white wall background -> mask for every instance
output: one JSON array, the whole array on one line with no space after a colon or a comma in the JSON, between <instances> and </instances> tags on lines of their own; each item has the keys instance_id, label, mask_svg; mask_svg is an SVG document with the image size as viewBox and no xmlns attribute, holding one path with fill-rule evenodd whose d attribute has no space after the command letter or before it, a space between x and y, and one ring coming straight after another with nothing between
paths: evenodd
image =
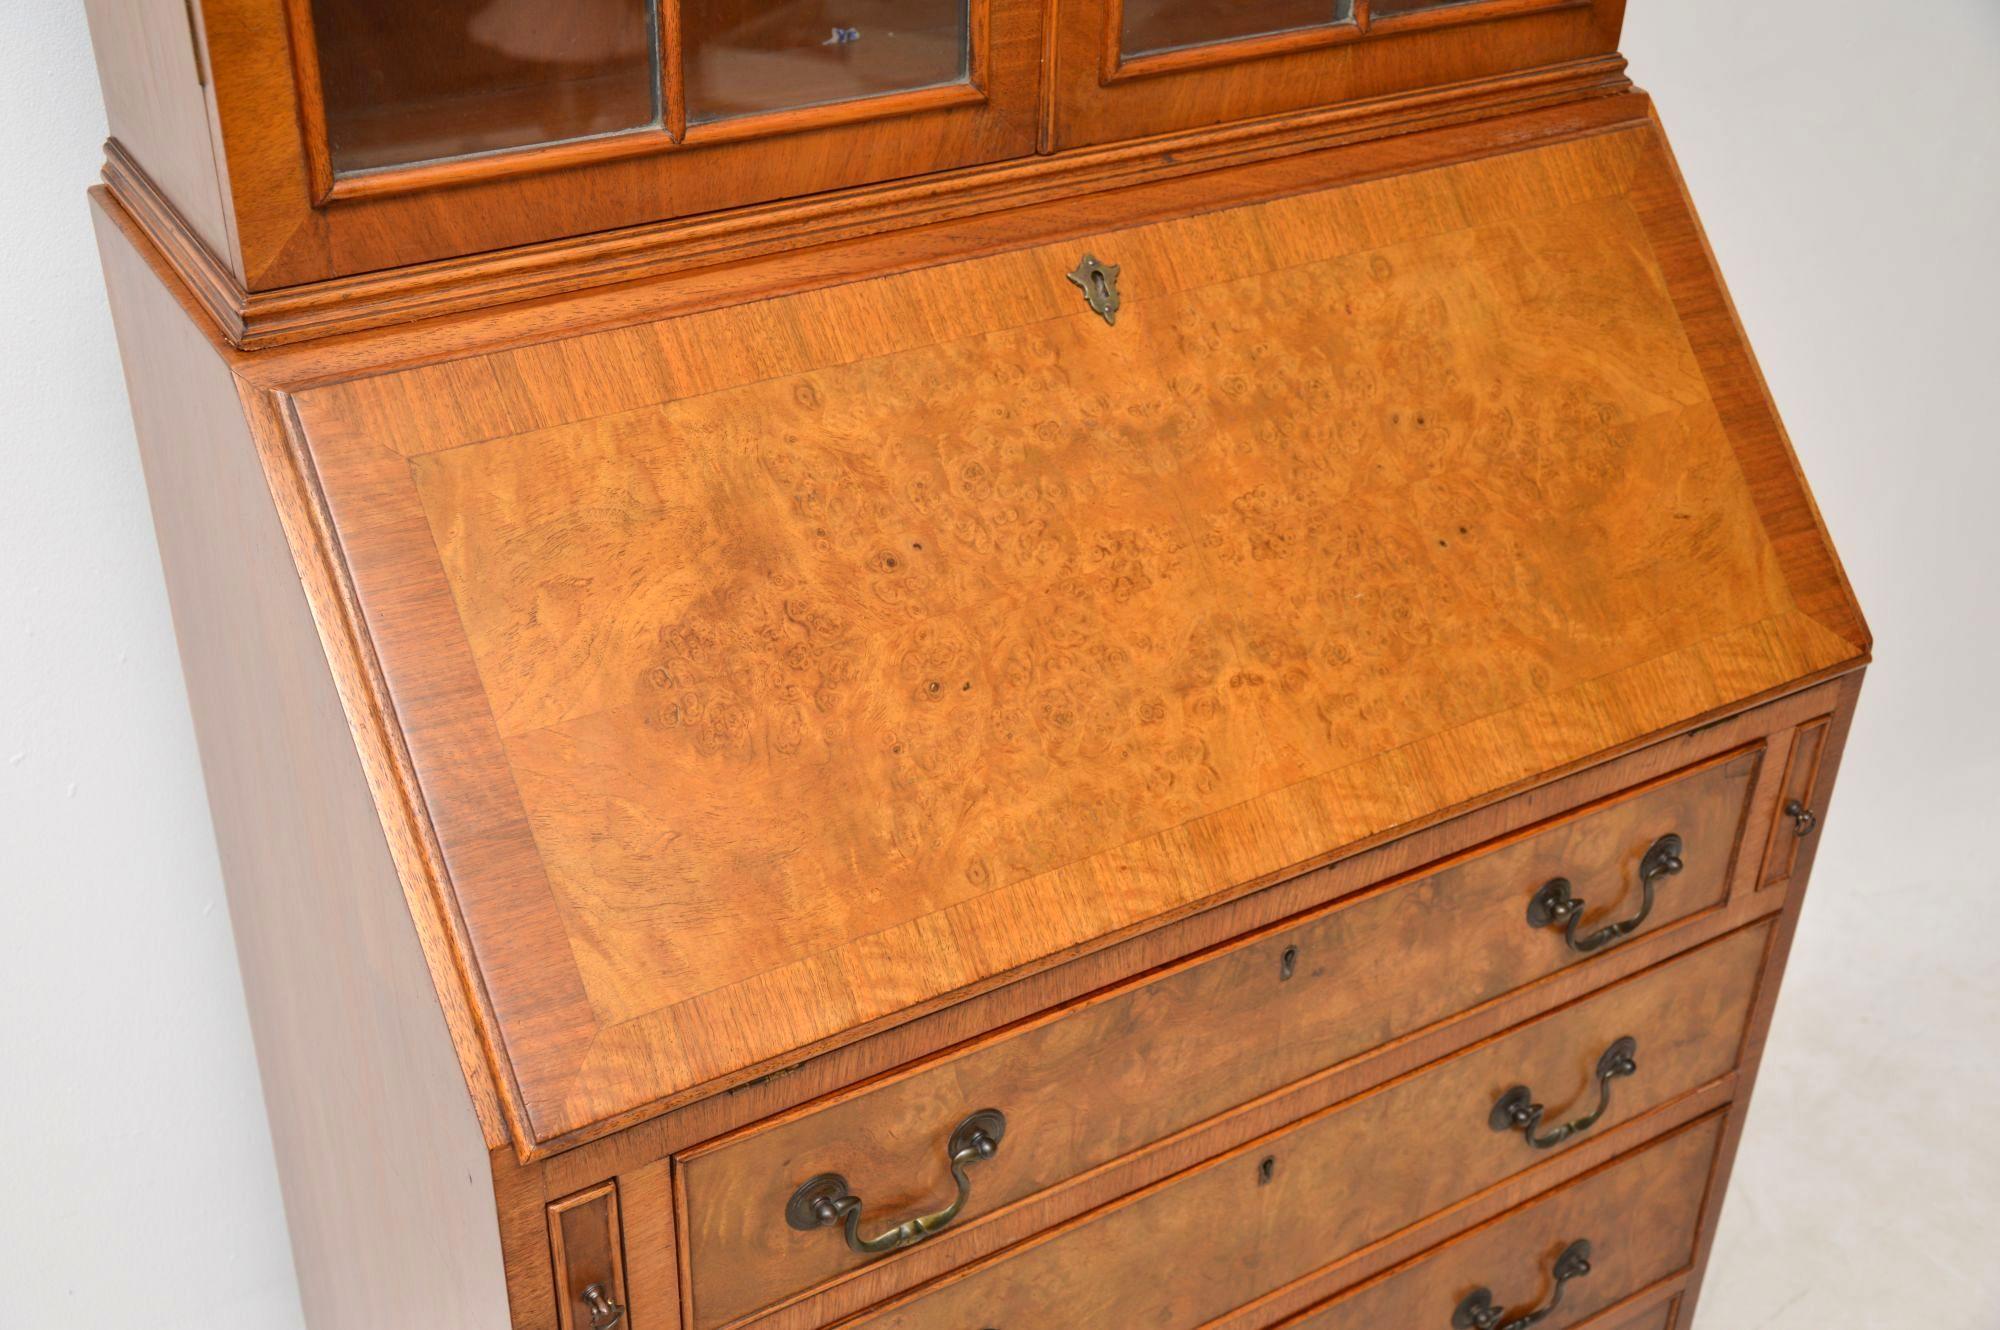
<instances>
[{"instance_id":1,"label":"white wall background","mask_svg":"<svg viewBox=\"0 0 2000 1330\"><path fill-rule=\"evenodd\" d=\"M1625 42L1637 81L1656 95L1755 344L1881 645L1830 822L1700 1321L1700 1330L1816 1330L1833 1325L1992 1330L2000 1323L2000 1149L1991 1116L2000 1095L2000 968L1991 960L2000 800L2000 594L1994 526L2000 506L2000 5L1991 0L1633 0ZM298 1302L201 780L83 195L96 174L104 123L79 0L6 0L0 9L0 833L0 1328L296 1330Z\"/></svg>"}]
</instances>

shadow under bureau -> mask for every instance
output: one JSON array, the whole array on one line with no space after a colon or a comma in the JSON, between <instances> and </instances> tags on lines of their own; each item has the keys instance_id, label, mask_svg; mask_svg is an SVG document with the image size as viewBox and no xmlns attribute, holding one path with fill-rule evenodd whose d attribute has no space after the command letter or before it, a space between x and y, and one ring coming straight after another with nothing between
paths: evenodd
<instances>
[{"instance_id":1,"label":"shadow under bureau","mask_svg":"<svg viewBox=\"0 0 2000 1330\"><path fill-rule=\"evenodd\" d=\"M1134 0L777 6L580 4L559 60L549 22L332 0L174 2L92 12L116 137L95 212L223 859L310 1324L684 1330L1687 1329L1870 642L1725 295L1651 104L1622 78L1618 3L1336 3L1323 15Z\"/></svg>"}]
</instances>

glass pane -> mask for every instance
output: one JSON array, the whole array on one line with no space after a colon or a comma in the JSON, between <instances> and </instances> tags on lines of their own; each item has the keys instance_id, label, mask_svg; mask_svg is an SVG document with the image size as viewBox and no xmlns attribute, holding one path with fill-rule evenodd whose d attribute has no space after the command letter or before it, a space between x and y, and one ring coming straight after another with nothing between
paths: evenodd
<instances>
[{"instance_id":1,"label":"glass pane","mask_svg":"<svg viewBox=\"0 0 2000 1330\"><path fill-rule=\"evenodd\" d=\"M339 173L587 137L658 123L657 58L649 0L313 0L312 9L333 163Z\"/></svg>"},{"instance_id":2,"label":"glass pane","mask_svg":"<svg viewBox=\"0 0 2000 1330\"><path fill-rule=\"evenodd\" d=\"M1387 17L1454 6L1473 2L1473 0L1373 0L1371 7L1371 17Z\"/></svg>"},{"instance_id":3,"label":"glass pane","mask_svg":"<svg viewBox=\"0 0 2000 1330\"><path fill-rule=\"evenodd\" d=\"M765 112L815 106L965 81L968 76L970 29L968 0L680 0L680 21L685 55L687 120L694 124Z\"/></svg>"},{"instance_id":4,"label":"glass pane","mask_svg":"<svg viewBox=\"0 0 2000 1330\"><path fill-rule=\"evenodd\" d=\"M1132 56L1353 21L1353 0L1124 0L1121 48L1123 55Z\"/></svg>"}]
</instances>

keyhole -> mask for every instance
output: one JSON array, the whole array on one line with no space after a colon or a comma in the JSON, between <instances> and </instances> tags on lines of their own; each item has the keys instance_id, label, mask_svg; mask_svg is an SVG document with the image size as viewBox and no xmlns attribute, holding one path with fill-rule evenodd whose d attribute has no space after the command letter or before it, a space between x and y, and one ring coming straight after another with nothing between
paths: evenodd
<instances>
[{"instance_id":1,"label":"keyhole","mask_svg":"<svg viewBox=\"0 0 2000 1330\"><path fill-rule=\"evenodd\" d=\"M1299 954L1296 946L1286 947L1282 955L1280 974L1281 981L1289 980L1295 973Z\"/></svg>"},{"instance_id":2,"label":"keyhole","mask_svg":"<svg viewBox=\"0 0 2000 1330\"><path fill-rule=\"evenodd\" d=\"M1258 1167L1258 1186L1267 1185L1273 1180L1275 1169L1275 1156L1263 1158Z\"/></svg>"},{"instance_id":3,"label":"keyhole","mask_svg":"<svg viewBox=\"0 0 2000 1330\"><path fill-rule=\"evenodd\" d=\"M1105 274L1101 272L1094 272L1091 276L1099 299L1102 300L1108 297L1108 284Z\"/></svg>"}]
</instances>

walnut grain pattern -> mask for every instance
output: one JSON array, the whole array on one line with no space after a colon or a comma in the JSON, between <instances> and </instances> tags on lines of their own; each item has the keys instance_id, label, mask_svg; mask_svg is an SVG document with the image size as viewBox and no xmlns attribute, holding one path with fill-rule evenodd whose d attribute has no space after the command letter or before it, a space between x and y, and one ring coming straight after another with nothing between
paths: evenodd
<instances>
[{"instance_id":1,"label":"walnut grain pattern","mask_svg":"<svg viewBox=\"0 0 2000 1330\"><path fill-rule=\"evenodd\" d=\"M1783 549L1681 316L1687 293L1654 252L1671 224L1653 132L1639 129L1111 233L1085 246L1124 265L1125 307L1115 329L1088 313L1065 280L1076 246L1036 248L303 393L299 412L391 686L535 1135L547 1141L689 1093L1321 861L1340 848L1859 658L1860 646L1799 607L1800 579L1823 601L1838 577L1794 538Z\"/></svg>"}]
</instances>

